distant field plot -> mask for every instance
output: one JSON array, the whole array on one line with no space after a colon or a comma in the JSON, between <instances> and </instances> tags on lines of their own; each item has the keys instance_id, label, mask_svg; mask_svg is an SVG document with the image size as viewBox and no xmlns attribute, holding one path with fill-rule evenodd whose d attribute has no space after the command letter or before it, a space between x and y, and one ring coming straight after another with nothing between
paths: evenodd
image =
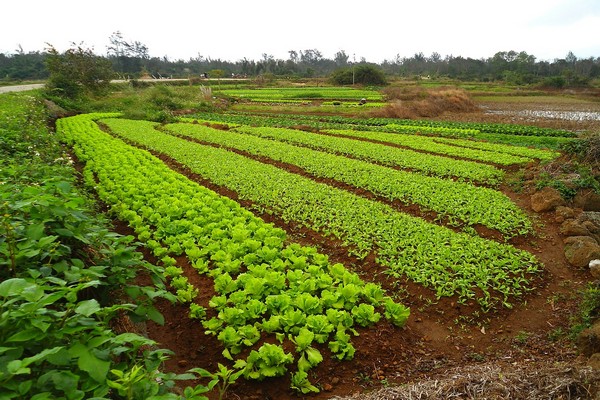
<instances>
[{"instance_id":1,"label":"distant field plot","mask_svg":"<svg viewBox=\"0 0 600 400\"><path fill-rule=\"evenodd\" d=\"M346 101L354 101L358 102L362 99L380 102L384 100L383 95L376 90L347 88L348 87L287 87L285 88L238 89L227 89L219 91L218 93L250 101L261 102L288 102L313 100Z\"/></svg>"}]
</instances>

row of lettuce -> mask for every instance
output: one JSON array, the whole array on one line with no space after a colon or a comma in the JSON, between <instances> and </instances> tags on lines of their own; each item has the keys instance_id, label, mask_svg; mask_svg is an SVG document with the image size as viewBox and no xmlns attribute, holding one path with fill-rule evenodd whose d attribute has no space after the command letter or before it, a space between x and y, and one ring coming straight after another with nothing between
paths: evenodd
<instances>
[{"instance_id":1,"label":"row of lettuce","mask_svg":"<svg viewBox=\"0 0 600 400\"><path fill-rule=\"evenodd\" d=\"M85 163L84 174L85 183L96 190L100 198L111 206L111 210L128 223L160 260L179 300L190 303L190 316L201 320L207 333L216 335L224 347L223 356L233 362L230 370L249 379L260 379L283 375L291 368L291 387L303 393L319 391L308 379L308 371L324 360L321 351L327 350L338 360L352 359L355 352L351 339L359 327L368 327L378 322L383 316L397 326L404 326L410 310L390 298L377 284L364 282L357 274L350 272L342 265L329 262L328 257L312 248L288 243L284 231L264 222L232 200L217 194L174 172L150 153L131 146L103 132L93 120L113 116L98 114L59 119L57 128L62 140L72 146L78 158ZM210 300L208 309L194 301L200 288L196 288L174 257L185 254L196 272L214 278L215 295ZM208 155L196 154L214 171L222 170L221 160ZM284 344L294 343L295 353L286 353ZM281 343L274 345L269 335ZM105 119L105 124L115 120Z\"/></svg>"},{"instance_id":2,"label":"row of lettuce","mask_svg":"<svg viewBox=\"0 0 600 400\"><path fill-rule=\"evenodd\" d=\"M275 128L253 128L247 127L224 131L197 124L168 124L162 130L187 138L224 147L297 167L316 178L325 178L344 183L358 189L365 189L383 199L400 202L405 205L418 205L423 213L434 211L438 219L443 219L456 226L473 226L479 224L498 231L506 236L527 234L533 230L528 216L506 196L497 190L478 186L468 183L391 168L361 160L294 145L290 141L296 134L308 139L300 143L316 143L318 139L309 140L314 134ZM116 119L104 122L117 132L128 132L152 130L156 125L150 122ZM419 153L412 153L416 165L425 164L429 156ZM441 159L445 163L460 166L464 162L455 160ZM325 137L330 142L349 142L348 140ZM382 155L386 150L380 146L368 145L372 149L377 149ZM346 148L350 150L358 148L349 143ZM398 160L407 161L399 156ZM270 140L274 138L286 141ZM424 162L418 163L420 157Z\"/></svg>"},{"instance_id":3,"label":"row of lettuce","mask_svg":"<svg viewBox=\"0 0 600 400\"><path fill-rule=\"evenodd\" d=\"M47 129L47 117L43 103L35 95L6 94L0 97L0 249L0 398L5 399L178 399L183 397L171 392L177 379L193 379L197 374L175 375L161 372L161 365L169 357L170 351L157 348L154 341L134 333L118 333L110 329L122 314L128 314L136 321L151 319L162 323L162 318L150 299L163 298L175 300L164 287L161 270L143 261L130 237L117 235L109 230L107 221L97 215L92 202L77 188L72 163L57 140ZM154 286L138 286L133 283L134 276L141 271L154 278ZM201 394L209 389L200 385L187 389L188 398L202 399Z\"/></svg>"},{"instance_id":4,"label":"row of lettuce","mask_svg":"<svg viewBox=\"0 0 600 400\"><path fill-rule=\"evenodd\" d=\"M379 92L375 90L350 88L350 87L280 87L276 88L246 89L227 89L219 90L219 94L247 100L262 102L278 102L328 99L326 100L351 100L356 102L362 99L370 101L383 101L383 95Z\"/></svg>"},{"instance_id":5,"label":"row of lettuce","mask_svg":"<svg viewBox=\"0 0 600 400\"><path fill-rule=\"evenodd\" d=\"M225 113L201 113L194 116L199 119L204 119L226 123L257 126L286 127L304 126L313 129L355 130L427 135L439 138L446 137L468 139L470 143L476 146L481 140L493 143L500 143L551 149L559 149L564 145L576 140L573 132L562 130L523 125L443 121L382 118L354 118L342 116L308 115L287 115L267 113L233 112Z\"/></svg>"},{"instance_id":6,"label":"row of lettuce","mask_svg":"<svg viewBox=\"0 0 600 400\"><path fill-rule=\"evenodd\" d=\"M541 266L534 256L509 245L484 239L476 235L460 233L399 211L388 205L283 169L226 149L190 141L158 130L150 122L102 119L113 133L150 150L170 157L211 182L235 192L240 199L250 201L257 211L276 215L285 221L304 226L325 236L339 239L346 247L349 254L363 259L373 252L379 264L387 268L387 273L399 279L409 279L432 289L438 297L456 296L461 303L475 302L486 311L501 304L510 307L513 299L531 288L530 280L540 272ZM168 125L165 129L197 133L207 128L191 124L183 129L179 126ZM244 132L266 128L242 127ZM219 131L213 130L212 135L226 137ZM463 197L462 202L466 204L471 199Z\"/></svg>"}]
</instances>

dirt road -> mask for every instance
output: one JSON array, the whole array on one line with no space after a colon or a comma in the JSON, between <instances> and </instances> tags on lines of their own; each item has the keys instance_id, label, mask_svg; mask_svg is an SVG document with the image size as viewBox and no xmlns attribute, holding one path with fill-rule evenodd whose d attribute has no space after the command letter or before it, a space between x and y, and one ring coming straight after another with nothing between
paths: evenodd
<instances>
[{"instance_id":1,"label":"dirt road","mask_svg":"<svg viewBox=\"0 0 600 400\"><path fill-rule=\"evenodd\" d=\"M28 84L26 85L2 86L0 86L0 94L3 93L19 91L25 91L29 90L38 89L44 87L44 84Z\"/></svg>"}]
</instances>

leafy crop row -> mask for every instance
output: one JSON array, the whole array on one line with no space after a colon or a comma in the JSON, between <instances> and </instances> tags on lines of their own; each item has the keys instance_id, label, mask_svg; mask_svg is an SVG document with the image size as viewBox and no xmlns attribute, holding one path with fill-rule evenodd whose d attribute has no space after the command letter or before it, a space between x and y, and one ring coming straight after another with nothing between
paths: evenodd
<instances>
[{"instance_id":1,"label":"leafy crop row","mask_svg":"<svg viewBox=\"0 0 600 400\"><path fill-rule=\"evenodd\" d=\"M228 123L262 126L285 127L293 127L299 125L308 126L317 129L352 129L386 131L400 133L417 133L436 136L449 136L516 145L556 149L563 143L572 141L575 134L565 131L519 125L447 122L418 120L405 120L378 118L354 118L338 116L290 115L254 114L239 112L231 112L222 114L206 113L200 114L197 118ZM526 134L531 129L535 134ZM506 128L501 130L498 126Z\"/></svg>"},{"instance_id":2,"label":"leafy crop row","mask_svg":"<svg viewBox=\"0 0 600 400\"><path fill-rule=\"evenodd\" d=\"M366 283L342 265L330 263L327 256L317 252L315 248L286 243L286 232L262 221L233 201L204 188L174 172L147 152L133 147L102 132L92 120L104 115L83 115L58 121L62 138L74 146L78 157L86 163L84 177L87 184L96 188L99 197L112 206L112 210L133 227L138 235L162 262L173 286L180 287L177 294L180 299L190 303L190 317L202 319L207 334L214 334L224 345L223 357L234 361L232 370L220 365L220 374L233 379L242 375L249 379L262 379L285 374L289 364L296 362L297 370L292 377L292 387L304 393L319 390L309 381L307 371L322 361L321 349L326 346L337 359L351 359L355 352L350 335L357 334L355 326L371 326L383 316L398 326L404 325L409 314L409 309L395 302L376 284ZM205 320L206 310L194 302L196 291L203 289L192 287L172 256L185 254L195 269L212 277L216 294L209 303L216 316ZM290 341L295 345L296 354L286 353L283 346L263 342L270 333L281 342ZM238 355L249 346L250 351L246 359ZM217 170L219 160L212 158ZM207 376L207 371L195 370Z\"/></svg>"},{"instance_id":3,"label":"leafy crop row","mask_svg":"<svg viewBox=\"0 0 600 400\"><path fill-rule=\"evenodd\" d=\"M418 204L424 211L433 210L441 216L448 216L451 221L457 219L470 225L481 224L508 235L529 233L532 228L528 217L506 196L498 191L465 183L396 170L362 161L348 158L249 135L240 134L233 131L223 131L196 124L171 124L164 127L169 131L203 141L233 148L298 166L316 176L334 179L367 190L391 200L399 200L406 204ZM135 124L147 124L144 122L116 119L103 121L116 131L135 129Z\"/></svg>"},{"instance_id":4,"label":"leafy crop row","mask_svg":"<svg viewBox=\"0 0 600 400\"><path fill-rule=\"evenodd\" d=\"M321 99L358 100L363 99L381 101L384 97L377 91L373 90L359 89L344 87L321 87L317 88L313 87L307 88L288 88L283 87L279 88L243 89L225 89L218 92L228 96L244 98L254 101L267 101L290 100L297 99L308 100Z\"/></svg>"},{"instance_id":5,"label":"leafy crop row","mask_svg":"<svg viewBox=\"0 0 600 400\"><path fill-rule=\"evenodd\" d=\"M504 175L503 171L492 166L466 160L458 160L438 155L425 154L420 152L351 139L311 133L293 129L262 127L239 126L234 129L238 132L305 146L323 151L341 154L372 162L376 162L384 165L417 171L426 174L441 177L456 177L463 180L493 185L499 184Z\"/></svg>"},{"instance_id":6,"label":"leafy crop row","mask_svg":"<svg viewBox=\"0 0 600 400\"><path fill-rule=\"evenodd\" d=\"M485 150L496 153L503 153L510 154L531 159L536 159L544 161L550 161L556 158L560 155L558 152L544 149L538 149L512 145L506 145L498 143L493 143L482 141L459 139L437 138L433 138L433 142L443 143L455 146L460 146L475 149Z\"/></svg>"},{"instance_id":7,"label":"leafy crop row","mask_svg":"<svg viewBox=\"0 0 600 400\"><path fill-rule=\"evenodd\" d=\"M380 141L380 142L396 144L413 149L447 156L451 156L478 161L503 165L523 164L533 161L531 158L486 150L455 146L449 142L441 143L434 140L434 138L424 136L381 132L350 130L325 130L326 133Z\"/></svg>"},{"instance_id":8,"label":"leafy crop row","mask_svg":"<svg viewBox=\"0 0 600 400\"><path fill-rule=\"evenodd\" d=\"M434 289L438 297L458 295L460 302L477 301L484 310L495 306L500 302L509 307L512 298L530 289L530 278L540 271L540 265L533 255L510 246L453 231L395 211L390 207L248 158L222 149L190 142L155 130L150 123L146 126L136 125L135 129L120 130L116 133L143 146L168 155L207 179L237 192L240 198L250 200L264 211L275 213L286 221L292 221L341 240L349 247L352 254L363 257L376 250L379 264L389 268L389 273L398 277L405 277Z\"/></svg>"}]
</instances>

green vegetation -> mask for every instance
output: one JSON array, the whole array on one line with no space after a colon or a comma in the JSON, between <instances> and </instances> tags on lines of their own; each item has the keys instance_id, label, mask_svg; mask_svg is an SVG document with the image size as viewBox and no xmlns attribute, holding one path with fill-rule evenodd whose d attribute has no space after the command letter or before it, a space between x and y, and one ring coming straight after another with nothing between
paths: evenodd
<instances>
[{"instance_id":1,"label":"green vegetation","mask_svg":"<svg viewBox=\"0 0 600 400\"><path fill-rule=\"evenodd\" d=\"M114 74L109 61L94 54L92 50L79 47L69 49L62 54L52 47L48 48L48 54L46 58L46 62L49 73L49 77L46 85L46 89L50 96L54 98L64 98L70 100L77 100L86 95L98 95L106 91Z\"/></svg>"},{"instance_id":2,"label":"green vegetation","mask_svg":"<svg viewBox=\"0 0 600 400\"><path fill-rule=\"evenodd\" d=\"M257 102L270 101L276 102L283 101L326 100L353 100L357 102L363 98L370 101L380 101L384 98L377 90L359 89L344 87L334 87L325 86L321 87L289 87L267 88L241 89L223 89L216 92L228 96Z\"/></svg>"},{"instance_id":3,"label":"green vegetation","mask_svg":"<svg viewBox=\"0 0 600 400\"><path fill-rule=\"evenodd\" d=\"M392 323L403 327L409 315L409 309L395 302L376 284L366 282L340 264L331 264L326 255L318 253L315 248L286 243L286 233L257 218L237 203L200 186L168 168L158 159L102 132L92 120L116 116L112 114L91 114L58 120L58 131L63 141L74 146L78 158L86 163L83 175L87 186L96 188L98 194L120 218L127 221L165 267L165 272L180 301L191 303L196 297L195 289L176 266L172 256L186 255L196 270L213 278L216 295L208 303L217 315L207 320L198 305L190 306L190 312L201 319L206 333L215 335L224 345L223 356L233 362L233 368L242 371L242 375L252 380L284 375L289 365L297 359L298 371L305 371L317 364L315 352L300 344L308 330L317 343L326 344L349 338L349 333L358 334L353 325L370 326L377 322L377 318L366 319L364 303L380 309ZM289 339L298 346L299 358L283 351L281 346L261 342L262 333L274 335L281 343ZM334 356L351 358L349 350L353 345L348 340L343 347L330 344ZM233 359L247 347L253 348L246 358ZM159 135L176 140L182 140L154 131ZM127 139L136 138L134 131ZM303 388L310 387L303 379ZM329 341L333 334L337 340Z\"/></svg>"},{"instance_id":4,"label":"green vegetation","mask_svg":"<svg viewBox=\"0 0 600 400\"><path fill-rule=\"evenodd\" d=\"M353 255L363 258L375 250L378 262L389 269L389 274L399 278L405 277L433 289L438 297L458 295L460 303L475 301L486 311L501 304L510 308L512 299L529 290L529 280L539 272L541 267L533 255L510 246L464 234L458 234L446 228L434 225L395 210L388 206L309 179L219 148L192 143L155 130L151 124L133 124L124 129L115 130L116 134L158 152L168 155L210 181L235 191L241 199L251 200L259 210L277 215L285 221L291 221L343 241Z\"/></svg>"},{"instance_id":5,"label":"green vegetation","mask_svg":"<svg viewBox=\"0 0 600 400\"><path fill-rule=\"evenodd\" d=\"M331 74L330 80L337 85L348 85L353 84L385 86L388 83L383 70L372 65L359 65L361 64L347 68L339 69Z\"/></svg>"},{"instance_id":6,"label":"green vegetation","mask_svg":"<svg viewBox=\"0 0 600 400\"><path fill-rule=\"evenodd\" d=\"M231 131L218 131L206 126L194 124L172 124L164 126L167 130L208 143L213 143L301 167L314 176L333 179L349 184L357 188L366 189L389 200L399 200L405 204L417 204L425 211L432 210L438 213L439 218L448 217L450 224L460 224L455 218L469 225L483 224L491 229L496 229L508 236L517 233L522 234L532 231L531 224L525 214L503 194L497 191L464 183L397 170L358 160L348 158L249 135L244 135ZM133 125L144 123L121 120L103 121L116 131L135 129Z\"/></svg>"},{"instance_id":7,"label":"green vegetation","mask_svg":"<svg viewBox=\"0 0 600 400\"><path fill-rule=\"evenodd\" d=\"M315 393L325 388L317 378L327 358L345 362L361 352L354 337L376 327L397 336L410 317L410 309L397 300L417 286L421 298L409 300L419 305L439 302L479 316L518 304L536 287L543 268L536 256L507 244L532 241L533 226L526 214L497 189L512 168L541 162L537 185L557 187L566 198L582 187L600 191L595 168L599 147L595 136L582 140L565 131L501 124L450 123L408 119L220 112L245 95L250 108L281 102L298 109L310 101L322 115L335 107L357 107L355 97L369 99L358 115L371 105L382 104L382 94L374 89L333 87L256 88L276 81L229 83L201 86L133 82L111 85L113 96L102 96L107 87L85 80L75 82L65 77L94 60L91 53L80 48L64 55L54 54L60 72L51 92L0 95L0 342L0 398L204 399L208 390L221 399L239 379L264 380L282 376L298 394ZM171 353L144 336L110 329L122 319L164 322L152 301L157 298L179 303L200 332L213 336L221 345L211 371L198 366L181 375L162 372ZM285 231L251 214L253 210L306 233L308 242L316 232L325 250L335 245L336 257L351 256L356 272L330 260L324 249L293 243ZM582 293L581 314L573 318L573 332L579 332L598 318L598 287L592 284ZM39 95L49 96L71 110L104 110L57 120L55 136L47 129L48 116ZM128 223L136 237L115 235L85 190L109 208L108 216ZM251 211L173 171L177 165L229 193L234 193ZM534 334L517 329L514 344L525 345ZM114 60L135 71L134 55L120 55ZM150 266L135 249L142 245L158 260ZM575 158L558 166L556 150L566 150ZM175 389L177 380L203 379L199 385ZM195 287L196 273L212 281L213 288ZM151 286L137 286L133 280L141 273L152 278ZM81 172L77 173L65 149L73 150ZM558 328L543 337L557 338L564 332ZM483 356L472 351L466 358L481 361ZM151 153L171 158L170 167ZM178 118L183 111L195 113L195 118ZM476 90L496 90L481 83ZM514 174L525 183L523 171ZM381 281L393 288L384 291Z\"/></svg>"},{"instance_id":8,"label":"green vegetation","mask_svg":"<svg viewBox=\"0 0 600 400\"><path fill-rule=\"evenodd\" d=\"M575 338L585 329L590 327L595 322L600 319L600 286L596 283L590 283L586 289L582 291L582 300L579 309L578 314L572 317L571 337Z\"/></svg>"},{"instance_id":9,"label":"green vegetation","mask_svg":"<svg viewBox=\"0 0 600 400\"><path fill-rule=\"evenodd\" d=\"M543 88L585 87L594 86L600 75L597 58L579 58L570 51L565 57L548 62L522 51L499 51L489 57L476 59L450 55L442 58L437 52L427 56L422 53L416 53L410 57L396 57L377 64L363 60L359 62L349 62L349 56L342 50L337 52L332 59L325 58L318 49L290 50L288 59L275 59L272 55L264 54L262 59L256 60L241 59L235 62L200 56L187 60L170 60L166 57L150 57L148 48L142 43L125 39L118 31L109 37L108 55L101 58L110 63L119 76L136 79L142 76L184 78L193 77L197 79L205 73L215 78L235 76L253 79L259 77L261 82L272 81L276 76L290 79L333 78L344 84L360 83L380 85L384 82L396 78L414 82L425 77L423 85L431 86L459 81L468 82L469 90L490 93L502 93L516 88L533 94ZM49 53L37 51L24 54L22 50L13 54L0 54L0 77L11 80L42 79L48 76L44 63Z\"/></svg>"},{"instance_id":10,"label":"green vegetation","mask_svg":"<svg viewBox=\"0 0 600 400\"><path fill-rule=\"evenodd\" d=\"M388 118L358 118L340 116L304 115L299 114L289 115L259 113L228 112L224 113L198 113L196 119L210 121L258 126L287 127L304 126L315 130L328 129L344 129L371 130L383 132L408 133L436 136L448 136L454 138L472 139L473 144L484 141L542 148L557 149L574 141L574 133L560 130L508 124L469 123L446 122L423 120L415 120ZM475 145L467 147L479 148Z\"/></svg>"},{"instance_id":11,"label":"green vegetation","mask_svg":"<svg viewBox=\"0 0 600 400\"><path fill-rule=\"evenodd\" d=\"M161 286L160 270L141 260L141 254L136 252L131 237L118 236L107 229L107 222L95 214L91 204L76 187L73 168L70 160L54 137L48 133L43 105L37 97L10 94L0 96L0 131L7 140L0 153L2 164L0 171L0 333L0 397L41 399L60 398L126 398L130 399L179 398L168 394L177 378L189 379L190 375L178 376L161 372L160 367L169 354L166 349L150 349L157 343L136 333L118 333L110 329L117 315L128 315L136 321L151 319L161 324L162 317L153 306L151 299L159 297L172 298ZM154 277L154 287L138 286L132 283L139 270Z\"/></svg>"},{"instance_id":12,"label":"green vegetation","mask_svg":"<svg viewBox=\"0 0 600 400\"><path fill-rule=\"evenodd\" d=\"M352 130L325 130L324 132L329 134L353 137L400 145L412 149L430 152L431 153L490 163L501 165L526 164L534 159L496 151L492 151L454 145L454 141L447 141L443 143L432 138L414 135L400 134L392 134L381 132L375 132ZM460 142L463 144L470 144L467 142ZM549 158L546 154L545 158Z\"/></svg>"},{"instance_id":13,"label":"green vegetation","mask_svg":"<svg viewBox=\"0 0 600 400\"><path fill-rule=\"evenodd\" d=\"M344 155L392 167L398 167L415 171L428 175L448 178L455 177L462 180L492 185L498 184L504 175L503 171L492 166L478 163L471 161L457 160L437 155L428 154L406 149L383 146L379 144L317 134L297 130L281 128L257 127L240 126L235 128L238 132L309 147L322 151Z\"/></svg>"}]
</instances>

